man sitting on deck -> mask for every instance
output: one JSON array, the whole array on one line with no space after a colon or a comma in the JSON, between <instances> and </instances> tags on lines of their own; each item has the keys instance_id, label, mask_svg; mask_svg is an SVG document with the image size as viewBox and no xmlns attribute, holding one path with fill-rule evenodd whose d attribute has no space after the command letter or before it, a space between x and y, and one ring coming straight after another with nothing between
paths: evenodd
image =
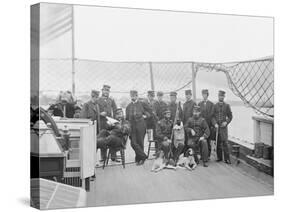
<instances>
[{"instance_id":1,"label":"man sitting on deck","mask_svg":"<svg viewBox=\"0 0 281 212\"><path fill-rule=\"evenodd\" d=\"M208 167L207 163L208 161L208 150L207 139L210 135L210 131L207 123L205 119L201 117L200 116L200 107L198 106L194 106L193 112L193 116L192 117L188 119L187 123L184 125L187 136L188 134L187 148L193 148L193 149L195 153L194 157L196 162L199 163L198 157L197 156L197 152L201 152L202 155L201 155L204 167Z\"/></svg>"}]
</instances>

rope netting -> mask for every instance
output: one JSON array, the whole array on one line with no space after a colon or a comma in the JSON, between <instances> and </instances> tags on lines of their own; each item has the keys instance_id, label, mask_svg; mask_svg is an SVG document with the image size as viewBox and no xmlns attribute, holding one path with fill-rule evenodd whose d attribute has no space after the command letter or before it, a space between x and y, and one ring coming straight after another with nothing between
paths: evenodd
<instances>
[{"instance_id":1,"label":"rope netting","mask_svg":"<svg viewBox=\"0 0 281 212\"><path fill-rule=\"evenodd\" d=\"M145 96L147 91L151 89L151 76L153 79L154 85L157 91L160 90L166 93L173 91L181 91L192 83L192 64L187 62L179 63L165 63L133 62L110 62L87 60L76 60L75 62L75 95L87 95L92 89L96 89L100 90L103 84L110 84L112 93L119 96L128 95L130 90L133 89L138 90L140 96ZM68 59L40 59L40 91L46 93L57 93L62 90L71 90L72 82L72 62ZM151 68L153 77L151 75Z\"/></svg>"},{"instance_id":2,"label":"rope netting","mask_svg":"<svg viewBox=\"0 0 281 212\"><path fill-rule=\"evenodd\" d=\"M220 64L200 63L196 64L198 69L205 69L212 70L221 71L225 73L227 78L229 87L235 95L239 97L245 104L251 107L258 113L267 116L273 117L274 101L274 58L267 58L265 59L239 62L231 63Z\"/></svg>"},{"instance_id":3,"label":"rope netting","mask_svg":"<svg viewBox=\"0 0 281 212\"><path fill-rule=\"evenodd\" d=\"M76 95L77 96L89 95L90 90L95 89L100 90L103 84L111 84L111 93L120 98L128 95L130 89L134 89L138 90L141 97L145 97L147 90L151 89L153 83L156 91L160 90L166 93L173 91L178 91L182 97L183 93L187 87L191 88L192 78L192 67L194 63L195 74L201 70L210 71L214 70L224 72L226 75L229 87L235 95L239 97L246 105L251 107L260 114L273 117L274 99L274 78L273 74L274 66L274 61L272 57L264 59L229 63L209 63L175 62L111 62L88 60L75 60L75 76L74 74ZM58 94L60 90L72 90L72 63L71 59L40 59L40 93L49 93Z\"/></svg>"}]
</instances>

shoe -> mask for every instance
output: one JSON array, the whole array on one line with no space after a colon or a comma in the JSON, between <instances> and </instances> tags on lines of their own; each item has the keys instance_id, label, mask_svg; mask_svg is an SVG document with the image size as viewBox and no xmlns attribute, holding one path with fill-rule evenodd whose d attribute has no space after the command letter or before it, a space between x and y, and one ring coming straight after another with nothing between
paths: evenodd
<instances>
[{"instance_id":1,"label":"shoe","mask_svg":"<svg viewBox=\"0 0 281 212\"><path fill-rule=\"evenodd\" d=\"M122 162L121 161L117 159L111 159L111 161L118 163Z\"/></svg>"},{"instance_id":2,"label":"shoe","mask_svg":"<svg viewBox=\"0 0 281 212\"><path fill-rule=\"evenodd\" d=\"M203 165L203 167L208 167L208 164L204 162Z\"/></svg>"},{"instance_id":3,"label":"shoe","mask_svg":"<svg viewBox=\"0 0 281 212\"><path fill-rule=\"evenodd\" d=\"M226 165L227 164L231 164L231 161L229 160L225 160Z\"/></svg>"},{"instance_id":4,"label":"shoe","mask_svg":"<svg viewBox=\"0 0 281 212\"><path fill-rule=\"evenodd\" d=\"M143 165L145 161L146 160L143 160L139 161L138 165Z\"/></svg>"},{"instance_id":5,"label":"shoe","mask_svg":"<svg viewBox=\"0 0 281 212\"><path fill-rule=\"evenodd\" d=\"M222 159L218 159L215 161L220 162L222 161Z\"/></svg>"},{"instance_id":6,"label":"shoe","mask_svg":"<svg viewBox=\"0 0 281 212\"><path fill-rule=\"evenodd\" d=\"M98 168L103 166L103 163L97 163L95 167Z\"/></svg>"}]
</instances>

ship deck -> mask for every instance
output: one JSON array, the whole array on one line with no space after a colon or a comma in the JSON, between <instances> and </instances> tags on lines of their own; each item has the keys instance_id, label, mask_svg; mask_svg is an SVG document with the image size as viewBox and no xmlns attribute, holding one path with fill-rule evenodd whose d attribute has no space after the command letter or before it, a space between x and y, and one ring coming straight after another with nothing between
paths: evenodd
<instances>
[{"instance_id":1,"label":"ship deck","mask_svg":"<svg viewBox=\"0 0 281 212\"><path fill-rule=\"evenodd\" d=\"M263 173L252 174L255 173L248 168L244 169L242 164L238 165L234 164L228 165L221 162L210 161L208 169L200 165L194 171L182 170L184 169L170 170L166 169L156 173L150 171L153 160L147 160L143 166L137 166L133 163L127 164L125 169L121 166L109 166L104 169L97 168L95 181L91 181L91 190L87 196L87 206L99 206L114 205L148 203L170 201L179 201L222 198L273 195L273 178L269 176L262 176Z\"/></svg>"}]
</instances>

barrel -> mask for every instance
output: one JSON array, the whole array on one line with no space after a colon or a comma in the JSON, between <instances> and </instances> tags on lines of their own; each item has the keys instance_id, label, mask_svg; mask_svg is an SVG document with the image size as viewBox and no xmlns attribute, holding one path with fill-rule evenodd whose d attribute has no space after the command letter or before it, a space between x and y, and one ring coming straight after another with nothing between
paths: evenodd
<instances>
[{"instance_id":1,"label":"barrel","mask_svg":"<svg viewBox=\"0 0 281 212\"><path fill-rule=\"evenodd\" d=\"M255 147L254 151L255 153L254 154L256 158L262 158L263 157L264 143L260 142L256 142L258 143L255 143Z\"/></svg>"},{"instance_id":2,"label":"barrel","mask_svg":"<svg viewBox=\"0 0 281 212\"><path fill-rule=\"evenodd\" d=\"M267 160L272 160L273 156L272 158L273 147L268 145L264 145L263 152L263 158Z\"/></svg>"}]
</instances>

